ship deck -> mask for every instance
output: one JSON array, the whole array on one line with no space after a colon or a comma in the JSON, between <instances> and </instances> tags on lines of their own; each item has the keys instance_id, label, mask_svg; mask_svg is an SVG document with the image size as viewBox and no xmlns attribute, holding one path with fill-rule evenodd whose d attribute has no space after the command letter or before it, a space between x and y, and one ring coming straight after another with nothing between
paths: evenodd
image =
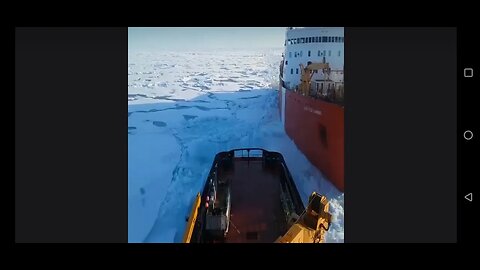
<instances>
[{"instance_id":1,"label":"ship deck","mask_svg":"<svg viewBox=\"0 0 480 270\"><path fill-rule=\"evenodd\" d=\"M216 155L202 193L202 200L198 210L198 217L192 232L191 243L273 243L288 230L288 217L293 213L301 214L305 209L295 184L283 158L280 153L267 151L259 148L246 148L244 149L236 149L226 152L221 152ZM207 208L205 206L206 199L210 192L209 185L213 181L219 183L216 200L220 202L225 201L229 189L230 207L228 232L222 237L213 236L207 228L206 221ZM249 152L246 156L242 155L236 156L240 152ZM261 152L261 155L252 155L253 151Z\"/></svg>"},{"instance_id":2,"label":"ship deck","mask_svg":"<svg viewBox=\"0 0 480 270\"><path fill-rule=\"evenodd\" d=\"M231 185L231 205L230 227L225 242L235 243L244 242L252 243L259 242L267 243L273 242L286 231L287 227L286 221L286 217L283 211L280 197L281 190L279 180L281 176L278 168L264 168L262 160L250 160L234 159L234 166L230 169L223 169L219 170L219 177L225 177L229 178Z\"/></svg>"}]
</instances>

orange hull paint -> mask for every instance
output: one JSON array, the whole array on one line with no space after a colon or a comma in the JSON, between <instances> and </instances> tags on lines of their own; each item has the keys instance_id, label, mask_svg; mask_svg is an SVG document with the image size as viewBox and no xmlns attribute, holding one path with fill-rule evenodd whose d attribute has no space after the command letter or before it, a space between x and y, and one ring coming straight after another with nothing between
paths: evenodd
<instances>
[{"instance_id":1,"label":"orange hull paint","mask_svg":"<svg viewBox=\"0 0 480 270\"><path fill-rule=\"evenodd\" d=\"M298 148L302 151L312 164L316 166L340 191L344 192L344 108L336 104L317 99L306 97L292 91L287 90L285 96L285 129L287 134L295 143ZM279 106L281 111L281 91L279 91Z\"/></svg>"}]
</instances>

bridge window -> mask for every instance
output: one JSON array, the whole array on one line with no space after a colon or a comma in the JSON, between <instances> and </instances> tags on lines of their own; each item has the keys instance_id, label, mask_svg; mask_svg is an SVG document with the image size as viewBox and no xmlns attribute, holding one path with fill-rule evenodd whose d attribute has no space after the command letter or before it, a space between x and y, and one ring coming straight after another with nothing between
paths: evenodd
<instances>
[{"instance_id":1,"label":"bridge window","mask_svg":"<svg viewBox=\"0 0 480 270\"><path fill-rule=\"evenodd\" d=\"M289 60L285 61L285 65L288 65L288 61ZM339 50L339 52L340 52L340 51Z\"/></svg>"},{"instance_id":2,"label":"bridge window","mask_svg":"<svg viewBox=\"0 0 480 270\"><path fill-rule=\"evenodd\" d=\"M293 74L293 68L291 68L291 74Z\"/></svg>"},{"instance_id":3,"label":"bridge window","mask_svg":"<svg viewBox=\"0 0 480 270\"><path fill-rule=\"evenodd\" d=\"M331 56L331 50L329 50L328 56Z\"/></svg>"},{"instance_id":4,"label":"bridge window","mask_svg":"<svg viewBox=\"0 0 480 270\"><path fill-rule=\"evenodd\" d=\"M300 38L297 38L296 40L296 44L299 44L300 42Z\"/></svg>"},{"instance_id":5,"label":"bridge window","mask_svg":"<svg viewBox=\"0 0 480 270\"><path fill-rule=\"evenodd\" d=\"M311 51L308 51L308 57L312 56L311 55Z\"/></svg>"},{"instance_id":6,"label":"bridge window","mask_svg":"<svg viewBox=\"0 0 480 270\"><path fill-rule=\"evenodd\" d=\"M318 54L318 56L321 56L321 51L319 49Z\"/></svg>"},{"instance_id":7,"label":"bridge window","mask_svg":"<svg viewBox=\"0 0 480 270\"><path fill-rule=\"evenodd\" d=\"M300 57L304 56L303 55L303 51L300 51Z\"/></svg>"},{"instance_id":8,"label":"bridge window","mask_svg":"<svg viewBox=\"0 0 480 270\"><path fill-rule=\"evenodd\" d=\"M296 68L296 74L298 74L299 70L300 69Z\"/></svg>"},{"instance_id":9,"label":"bridge window","mask_svg":"<svg viewBox=\"0 0 480 270\"><path fill-rule=\"evenodd\" d=\"M293 57L292 56L292 52L289 52L289 58Z\"/></svg>"},{"instance_id":10,"label":"bridge window","mask_svg":"<svg viewBox=\"0 0 480 270\"><path fill-rule=\"evenodd\" d=\"M325 37L322 37L322 42L327 42L327 37L323 36Z\"/></svg>"},{"instance_id":11,"label":"bridge window","mask_svg":"<svg viewBox=\"0 0 480 270\"><path fill-rule=\"evenodd\" d=\"M339 49L338 54L339 58L341 55L341 51Z\"/></svg>"}]
</instances>

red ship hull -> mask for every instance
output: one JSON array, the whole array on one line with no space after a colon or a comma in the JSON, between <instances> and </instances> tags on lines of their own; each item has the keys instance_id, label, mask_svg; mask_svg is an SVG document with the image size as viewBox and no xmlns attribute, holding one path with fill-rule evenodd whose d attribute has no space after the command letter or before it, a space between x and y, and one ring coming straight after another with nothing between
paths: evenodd
<instances>
[{"instance_id":1,"label":"red ship hull","mask_svg":"<svg viewBox=\"0 0 480 270\"><path fill-rule=\"evenodd\" d=\"M299 149L303 152L310 162L318 168L324 175L331 182L341 191L344 192L344 110L343 106L318 99L303 96L298 93L292 91L286 90L284 96L282 93L282 88L280 88L279 95L279 105L282 116L283 114L285 129L287 134L294 142ZM283 107L285 111L282 112Z\"/></svg>"}]
</instances>

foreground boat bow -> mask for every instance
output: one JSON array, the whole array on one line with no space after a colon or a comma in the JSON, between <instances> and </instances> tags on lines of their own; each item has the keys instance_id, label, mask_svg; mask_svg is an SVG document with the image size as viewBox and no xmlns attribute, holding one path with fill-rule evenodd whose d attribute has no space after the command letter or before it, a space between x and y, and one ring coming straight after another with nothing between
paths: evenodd
<instances>
[{"instance_id":1,"label":"foreground boat bow","mask_svg":"<svg viewBox=\"0 0 480 270\"><path fill-rule=\"evenodd\" d=\"M324 242L324 236L330 225L331 216L328 212L328 203L326 197L314 193L310 196L307 208L304 207L300 196L282 155L277 152L273 152L258 148L245 148L217 153L202 192L195 198L186 228L183 241L187 243L201 243L270 242L287 243Z\"/></svg>"}]
</instances>

